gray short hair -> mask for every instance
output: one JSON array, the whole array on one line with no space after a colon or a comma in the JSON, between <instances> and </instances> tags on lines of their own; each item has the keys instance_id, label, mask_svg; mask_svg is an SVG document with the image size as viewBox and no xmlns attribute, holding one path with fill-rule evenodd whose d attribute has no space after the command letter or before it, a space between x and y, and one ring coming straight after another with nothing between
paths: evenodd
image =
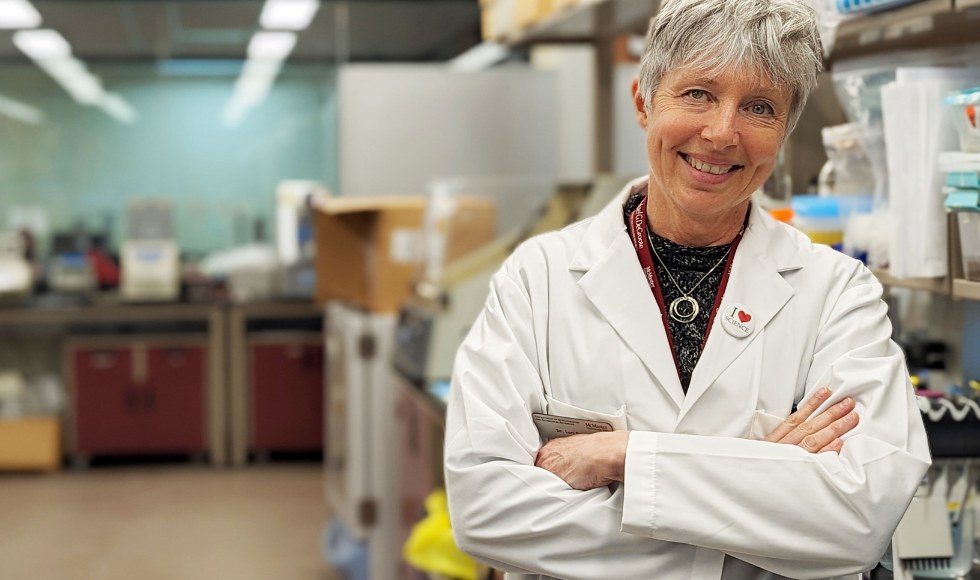
<instances>
[{"instance_id":1,"label":"gray short hair","mask_svg":"<svg viewBox=\"0 0 980 580\"><path fill-rule=\"evenodd\" d=\"M810 92L817 84L817 76L822 68L822 49L817 26L817 14L802 0L664 0L660 13L651 23L639 74L639 91L649 111L653 97L663 76L674 68L691 67L713 71L724 67L743 65L756 69L772 83L792 88L786 135L795 127Z\"/></svg>"}]
</instances>

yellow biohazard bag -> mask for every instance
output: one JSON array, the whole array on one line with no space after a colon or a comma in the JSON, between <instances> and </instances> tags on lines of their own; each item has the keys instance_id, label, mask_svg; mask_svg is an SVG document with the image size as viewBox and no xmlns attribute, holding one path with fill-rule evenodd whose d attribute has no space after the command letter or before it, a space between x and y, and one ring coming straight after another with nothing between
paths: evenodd
<instances>
[{"instance_id":1,"label":"yellow biohazard bag","mask_svg":"<svg viewBox=\"0 0 980 580\"><path fill-rule=\"evenodd\" d=\"M456 546L452 533L446 494L443 490L439 489L432 492L425 500L427 516L415 525L403 549L403 556L409 564L419 570L458 580L478 580L486 575L487 570L461 551Z\"/></svg>"}]
</instances>

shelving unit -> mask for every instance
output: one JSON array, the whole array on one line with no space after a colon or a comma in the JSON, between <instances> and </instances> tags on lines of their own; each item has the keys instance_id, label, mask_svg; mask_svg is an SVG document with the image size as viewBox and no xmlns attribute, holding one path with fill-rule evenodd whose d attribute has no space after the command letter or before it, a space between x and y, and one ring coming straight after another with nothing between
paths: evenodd
<instances>
[{"instance_id":1,"label":"shelving unit","mask_svg":"<svg viewBox=\"0 0 980 580\"><path fill-rule=\"evenodd\" d=\"M651 17L657 13L659 6L659 0L599 0L565 8L552 14L522 30L513 32L498 41L511 46L524 46L537 43L549 43L592 42L596 39L628 32L645 32Z\"/></svg>"},{"instance_id":2,"label":"shelving unit","mask_svg":"<svg viewBox=\"0 0 980 580\"><path fill-rule=\"evenodd\" d=\"M959 279L953 280L952 291L953 297L957 298L973 300L980 300L980 282Z\"/></svg>"},{"instance_id":3,"label":"shelving unit","mask_svg":"<svg viewBox=\"0 0 980 580\"><path fill-rule=\"evenodd\" d=\"M980 0L926 0L880 13L856 17L841 23L838 29L833 52L828 60L832 62L847 58L897 50L923 49L966 44L980 42Z\"/></svg>"},{"instance_id":4,"label":"shelving unit","mask_svg":"<svg viewBox=\"0 0 980 580\"><path fill-rule=\"evenodd\" d=\"M883 286L886 286L926 291L944 295L950 295L952 289L948 278L917 278L901 279L893 277L886 271L878 270L873 272L876 277Z\"/></svg>"}]
</instances>

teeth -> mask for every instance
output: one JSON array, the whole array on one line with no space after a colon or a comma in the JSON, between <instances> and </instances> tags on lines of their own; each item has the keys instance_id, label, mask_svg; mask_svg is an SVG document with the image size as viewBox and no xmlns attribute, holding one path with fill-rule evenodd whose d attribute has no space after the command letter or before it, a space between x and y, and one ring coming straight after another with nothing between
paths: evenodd
<instances>
[{"instance_id":1,"label":"teeth","mask_svg":"<svg viewBox=\"0 0 980 580\"><path fill-rule=\"evenodd\" d=\"M720 166L704 163L690 156L685 155L685 160L696 169L703 172L718 175L728 172L733 166L732 165L724 166Z\"/></svg>"}]
</instances>

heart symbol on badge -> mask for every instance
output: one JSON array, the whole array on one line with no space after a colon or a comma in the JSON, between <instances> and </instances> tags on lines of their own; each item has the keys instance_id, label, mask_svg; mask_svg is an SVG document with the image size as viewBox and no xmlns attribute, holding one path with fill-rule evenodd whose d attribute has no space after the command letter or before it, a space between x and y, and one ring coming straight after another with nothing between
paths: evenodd
<instances>
[{"instance_id":1,"label":"heart symbol on badge","mask_svg":"<svg viewBox=\"0 0 980 580\"><path fill-rule=\"evenodd\" d=\"M739 319L742 323L746 323L751 320L752 316L743 311L740 310L738 313L738 317Z\"/></svg>"}]
</instances>

